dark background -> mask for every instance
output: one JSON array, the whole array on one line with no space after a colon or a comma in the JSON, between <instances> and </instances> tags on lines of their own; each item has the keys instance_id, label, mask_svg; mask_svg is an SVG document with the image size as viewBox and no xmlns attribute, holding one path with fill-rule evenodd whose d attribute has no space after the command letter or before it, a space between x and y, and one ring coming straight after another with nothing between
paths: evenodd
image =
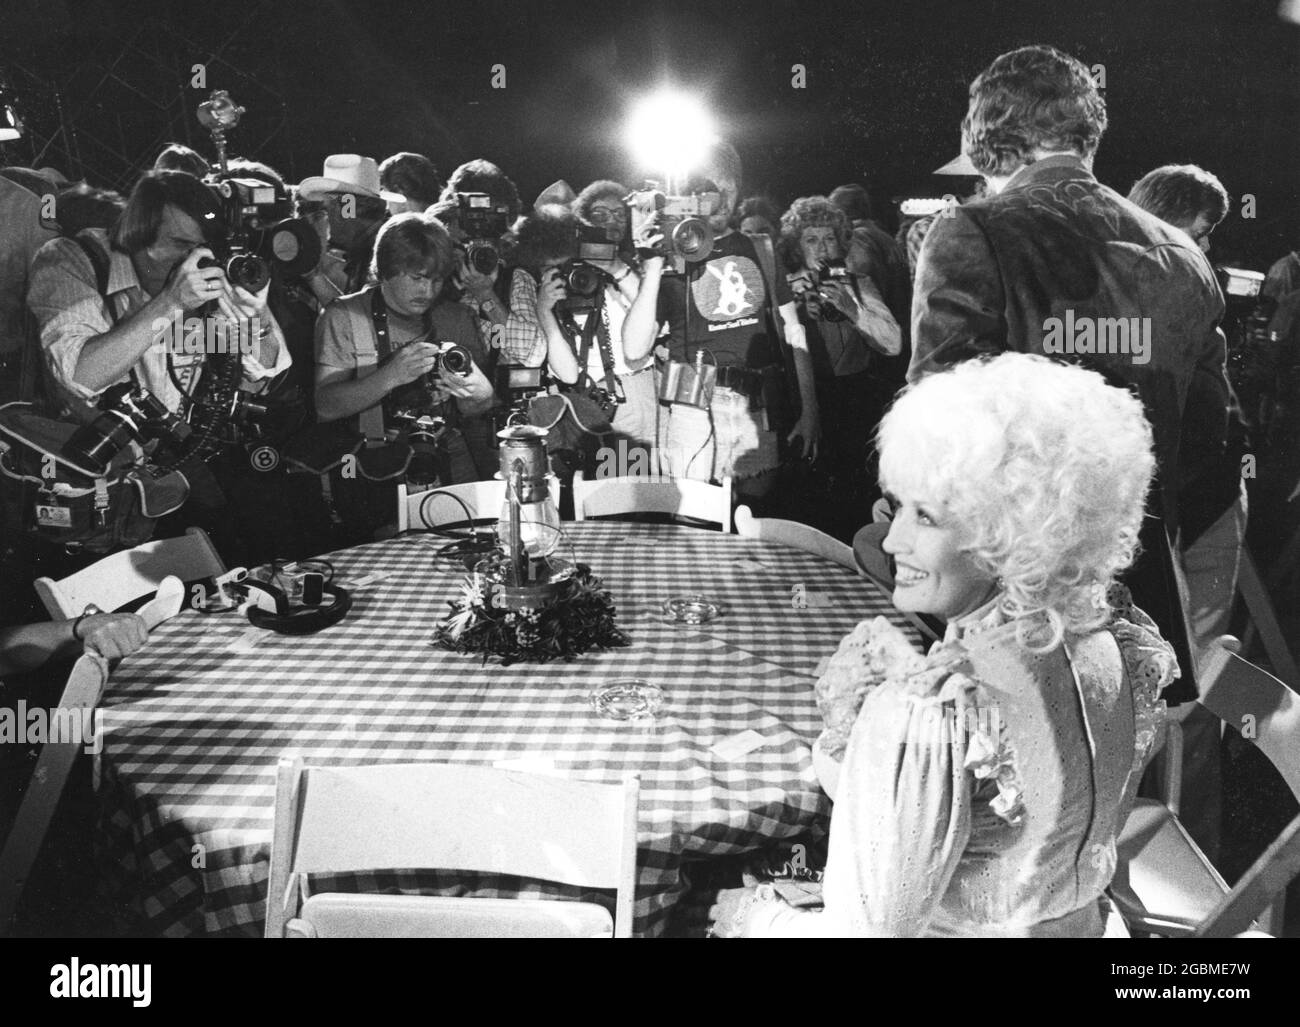
<instances>
[{"instance_id":1,"label":"dark background","mask_svg":"<svg viewBox=\"0 0 1300 1027\"><path fill-rule=\"evenodd\" d=\"M703 95L746 160L746 193L768 191L780 204L852 180L867 182L878 197L942 194L948 186L928 173L958 153L969 81L1000 52L1027 43L1048 42L1104 69L1111 124L1095 165L1100 179L1125 193L1139 175L1162 162L1196 162L1217 173L1234 199L1233 212L1215 235L1216 256L1261 268L1300 242L1300 198L1296 182L1300 95L1300 27L1279 18L1277 0L1195 0L1113 3L1024 2L876 3L704 0L689 3L565 2L352 2L348 0L213 3L8 0L0 64L24 104L30 138L3 148L6 163L53 165L73 176L124 189L170 137L212 152L192 113L208 91L188 88L193 63L207 64L207 88L226 88L249 112L232 137L232 150L272 163L292 181L318 173L328 152L359 152L379 159L402 148L429 154L445 174L463 160L482 155L504 166L528 200L559 176L578 188L595 177L617 177L631 186L649 169L630 168L620 135L629 102L666 77ZM1254 221L1237 216L1246 192L1258 200ZM807 67L807 89L790 87L795 63ZM506 89L490 88L494 64L506 65Z\"/></svg>"}]
</instances>

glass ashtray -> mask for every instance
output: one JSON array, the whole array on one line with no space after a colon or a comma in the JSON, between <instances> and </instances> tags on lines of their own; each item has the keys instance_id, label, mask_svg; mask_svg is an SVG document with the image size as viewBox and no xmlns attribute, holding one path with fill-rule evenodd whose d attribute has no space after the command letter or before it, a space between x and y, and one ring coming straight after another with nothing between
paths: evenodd
<instances>
[{"instance_id":1,"label":"glass ashtray","mask_svg":"<svg viewBox=\"0 0 1300 1027\"><path fill-rule=\"evenodd\" d=\"M621 721L652 719L661 711L666 697L662 688L640 679L627 679L613 682L593 690L588 697L592 708L605 719Z\"/></svg>"},{"instance_id":2,"label":"glass ashtray","mask_svg":"<svg viewBox=\"0 0 1300 1027\"><path fill-rule=\"evenodd\" d=\"M689 624L702 624L713 620L721 613L721 606L699 594L671 598L664 603L663 612L666 620Z\"/></svg>"}]
</instances>

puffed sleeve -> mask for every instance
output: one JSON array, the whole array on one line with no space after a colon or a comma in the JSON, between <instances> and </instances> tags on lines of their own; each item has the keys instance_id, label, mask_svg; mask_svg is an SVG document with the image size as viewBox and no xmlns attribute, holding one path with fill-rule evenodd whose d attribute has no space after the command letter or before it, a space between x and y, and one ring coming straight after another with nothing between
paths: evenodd
<instances>
[{"instance_id":1,"label":"puffed sleeve","mask_svg":"<svg viewBox=\"0 0 1300 1027\"><path fill-rule=\"evenodd\" d=\"M981 692L965 675L952 674L938 687L915 679L903 686L892 682L868 691L850 736L831 824L829 855L824 880L824 911L802 912L777 903L760 903L750 917L749 936L832 936L897 937L923 934L947 888L970 836L972 790L977 764L988 765L987 742L959 727L976 721Z\"/></svg>"},{"instance_id":2,"label":"puffed sleeve","mask_svg":"<svg viewBox=\"0 0 1300 1027\"><path fill-rule=\"evenodd\" d=\"M1127 588L1117 584L1111 586L1107 598L1115 614L1108 627L1116 639L1132 690L1134 714L1134 763L1121 803L1121 812L1131 809L1144 770L1151 757L1163 745L1167 711L1165 702L1160 699L1160 693L1181 675L1172 646L1161 637L1157 627L1148 615L1134 604Z\"/></svg>"}]
</instances>

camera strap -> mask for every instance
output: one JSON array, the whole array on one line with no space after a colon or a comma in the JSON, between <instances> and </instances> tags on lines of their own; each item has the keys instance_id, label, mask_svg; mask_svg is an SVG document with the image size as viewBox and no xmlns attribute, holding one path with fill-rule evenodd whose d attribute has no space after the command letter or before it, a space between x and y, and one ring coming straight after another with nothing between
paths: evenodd
<instances>
[{"instance_id":1,"label":"camera strap","mask_svg":"<svg viewBox=\"0 0 1300 1027\"><path fill-rule=\"evenodd\" d=\"M556 311L558 322L572 346L577 341L577 353L580 372L579 382L596 386L588 371L588 363L592 342L596 343L602 361L604 388L610 398L616 403L625 403L625 396L617 376L614 372L614 361L609 324L609 315L602 285L599 306L589 312L584 325L579 330L571 311Z\"/></svg>"},{"instance_id":2,"label":"camera strap","mask_svg":"<svg viewBox=\"0 0 1300 1027\"><path fill-rule=\"evenodd\" d=\"M371 289L370 304L370 317L369 322L349 305L349 311L357 378L362 380L375 372L381 359L386 359L392 352L386 305L380 288L377 284ZM359 429L369 449L385 444L386 432L383 402L359 412L357 416Z\"/></svg>"}]
</instances>

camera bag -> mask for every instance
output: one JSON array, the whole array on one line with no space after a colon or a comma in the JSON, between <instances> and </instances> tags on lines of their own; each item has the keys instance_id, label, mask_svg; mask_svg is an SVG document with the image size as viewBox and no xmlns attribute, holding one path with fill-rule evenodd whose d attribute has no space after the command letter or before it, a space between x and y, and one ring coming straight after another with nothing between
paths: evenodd
<instances>
[{"instance_id":1,"label":"camera bag","mask_svg":"<svg viewBox=\"0 0 1300 1027\"><path fill-rule=\"evenodd\" d=\"M142 451L135 444L122 448L102 475L80 466L62 455L63 446L80 426L40 415L31 404L18 402L0 406L0 507L4 528L11 537L33 535L67 548L102 554L137 545L152 537L156 519L179 508L189 496L189 481L177 470L157 478L145 464Z\"/></svg>"}]
</instances>

